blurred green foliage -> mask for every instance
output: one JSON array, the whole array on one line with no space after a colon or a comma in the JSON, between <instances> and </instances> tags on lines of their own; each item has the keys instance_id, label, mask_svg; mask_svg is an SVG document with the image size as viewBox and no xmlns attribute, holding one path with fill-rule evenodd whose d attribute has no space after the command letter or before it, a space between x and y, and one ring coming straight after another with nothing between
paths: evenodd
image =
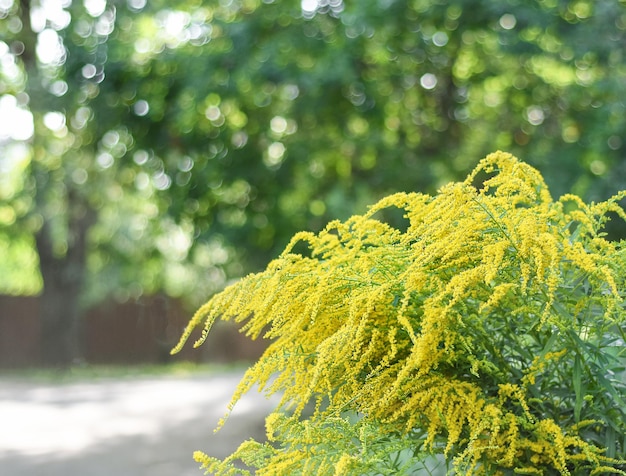
<instances>
[{"instance_id":1,"label":"blurred green foliage","mask_svg":"<svg viewBox=\"0 0 626 476\"><path fill-rule=\"evenodd\" d=\"M199 303L230 279L262 268L298 229L318 230L330 219L361 213L381 196L400 190L432 192L447 181L462 178L486 153L503 148L540 169L556 196L571 190L589 200L601 200L626 187L624 144L626 128L626 3L613 0L446 0L385 0L221 1L72 0L41 2L0 1L0 96L5 107L32 114L34 134L0 131L0 290L13 293L34 293L40 288L34 236L49 236L57 266L75 266L67 256L85 234L86 254L83 296L92 302L113 294L122 299L160 290Z\"/></svg>"}]
</instances>

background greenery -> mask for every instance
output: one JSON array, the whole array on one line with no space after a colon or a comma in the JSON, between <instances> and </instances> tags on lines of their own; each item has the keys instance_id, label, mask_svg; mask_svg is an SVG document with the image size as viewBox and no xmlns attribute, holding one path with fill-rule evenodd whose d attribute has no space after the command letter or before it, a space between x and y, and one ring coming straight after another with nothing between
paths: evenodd
<instances>
[{"instance_id":1,"label":"background greenery","mask_svg":"<svg viewBox=\"0 0 626 476\"><path fill-rule=\"evenodd\" d=\"M62 331L78 318L81 306L113 296L122 300L160 291L195 305L230 280L263 267L298 229L318 230L329 220L359 213L382 196L398 190L432 192L443 183L464 177L484 155L497 149L507 150L540 169L555 196L571 191L588 200L601 200L626 187L624 140L626 128L626 2L613 0L408 0L285 0L155 1L137 0L0 1L0 95L3 119L0 139L0 292L29 295L41 291L53 349L69 339ZM33 133L9 129L17 116L32 119ZM49 359L64 361L72 355L49 349Z\"/></svg>"}]
</instances>

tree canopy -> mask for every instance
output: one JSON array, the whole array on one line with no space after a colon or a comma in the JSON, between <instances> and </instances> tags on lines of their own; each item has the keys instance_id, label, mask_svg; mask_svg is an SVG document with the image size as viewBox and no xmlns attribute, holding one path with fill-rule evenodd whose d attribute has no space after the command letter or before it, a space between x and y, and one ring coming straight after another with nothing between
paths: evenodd
<instances>
[{"instance_id":1,"label":"tree canopy","mask_svg":"<svg viewBox=\"0 0 626 476\"><path fill-rule=\"evenodd\" d=\"M121 300L159 291L197 303L232 279L264 267L299 229L320 230L329 219L344 219L384 195L397 191L433 191L450 180L461 178L484 156L497 149L507 150L541 170L555 195L571 191L589 200L601 200L626 187L623 140L626 129L626 7L616 0L450 1L224 0L218 2L145 0L1 1L0 8L0 241L6 257L0 264L0 289L12 293L33 293L62 282L64 290L92 301L114 293Z\"/></svg>"}]
</instances>

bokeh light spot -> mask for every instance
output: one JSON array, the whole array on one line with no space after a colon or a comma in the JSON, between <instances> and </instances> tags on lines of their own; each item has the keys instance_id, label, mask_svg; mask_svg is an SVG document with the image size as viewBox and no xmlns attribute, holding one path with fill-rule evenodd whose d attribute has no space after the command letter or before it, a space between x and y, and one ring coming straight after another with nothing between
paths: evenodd
<instances>
[{"instance_id":1,"label":"bokeh light spot","mask_svg":"<svg viewBox=\"0 0 626 476\"><path fill-rule=\"evenodd\" d=\"M420 84L424 89L431 90L435 88L437 84L437 78L434 74L430 73L427 73L420 77Z\"/></svg>"},{"instance_id":2,"label":"bokeh light spot","mask_svg":"<svg viewBox=\"0 0 626 476\"><path fill-rule=\"evenodd\" d=\"M507 13L507 14L502 15L499 20L499 23L502 28L506 30L510 30L514 28L516 25L517 21L515 16L511 14Z\"/></svg>"}]
</instances>

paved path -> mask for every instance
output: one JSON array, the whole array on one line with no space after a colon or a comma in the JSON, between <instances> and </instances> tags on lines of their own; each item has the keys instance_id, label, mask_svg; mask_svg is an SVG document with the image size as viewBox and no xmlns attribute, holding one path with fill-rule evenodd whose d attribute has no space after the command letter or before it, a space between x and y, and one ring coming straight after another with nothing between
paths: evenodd
<instances>
[{"instance_id":1,"label":"paved path","mask_svg":"<svg viewBox=\"0 0 626 476\"><path fill-rule=\"evenodd\" d=\"M263 438L264 432L263 419L276 403L255 392L247 395L238 403L223 429L214 435L213 431L219 418L224 415L229 399L242 374L198 374L186 377L165 377L110 380L65 384L38 384L17 380L0 379L0 476L199 476L203 474L192 457L193 451L198 449L218 457L227 456L247 437Z\"/></svg>"}]
</instances>

